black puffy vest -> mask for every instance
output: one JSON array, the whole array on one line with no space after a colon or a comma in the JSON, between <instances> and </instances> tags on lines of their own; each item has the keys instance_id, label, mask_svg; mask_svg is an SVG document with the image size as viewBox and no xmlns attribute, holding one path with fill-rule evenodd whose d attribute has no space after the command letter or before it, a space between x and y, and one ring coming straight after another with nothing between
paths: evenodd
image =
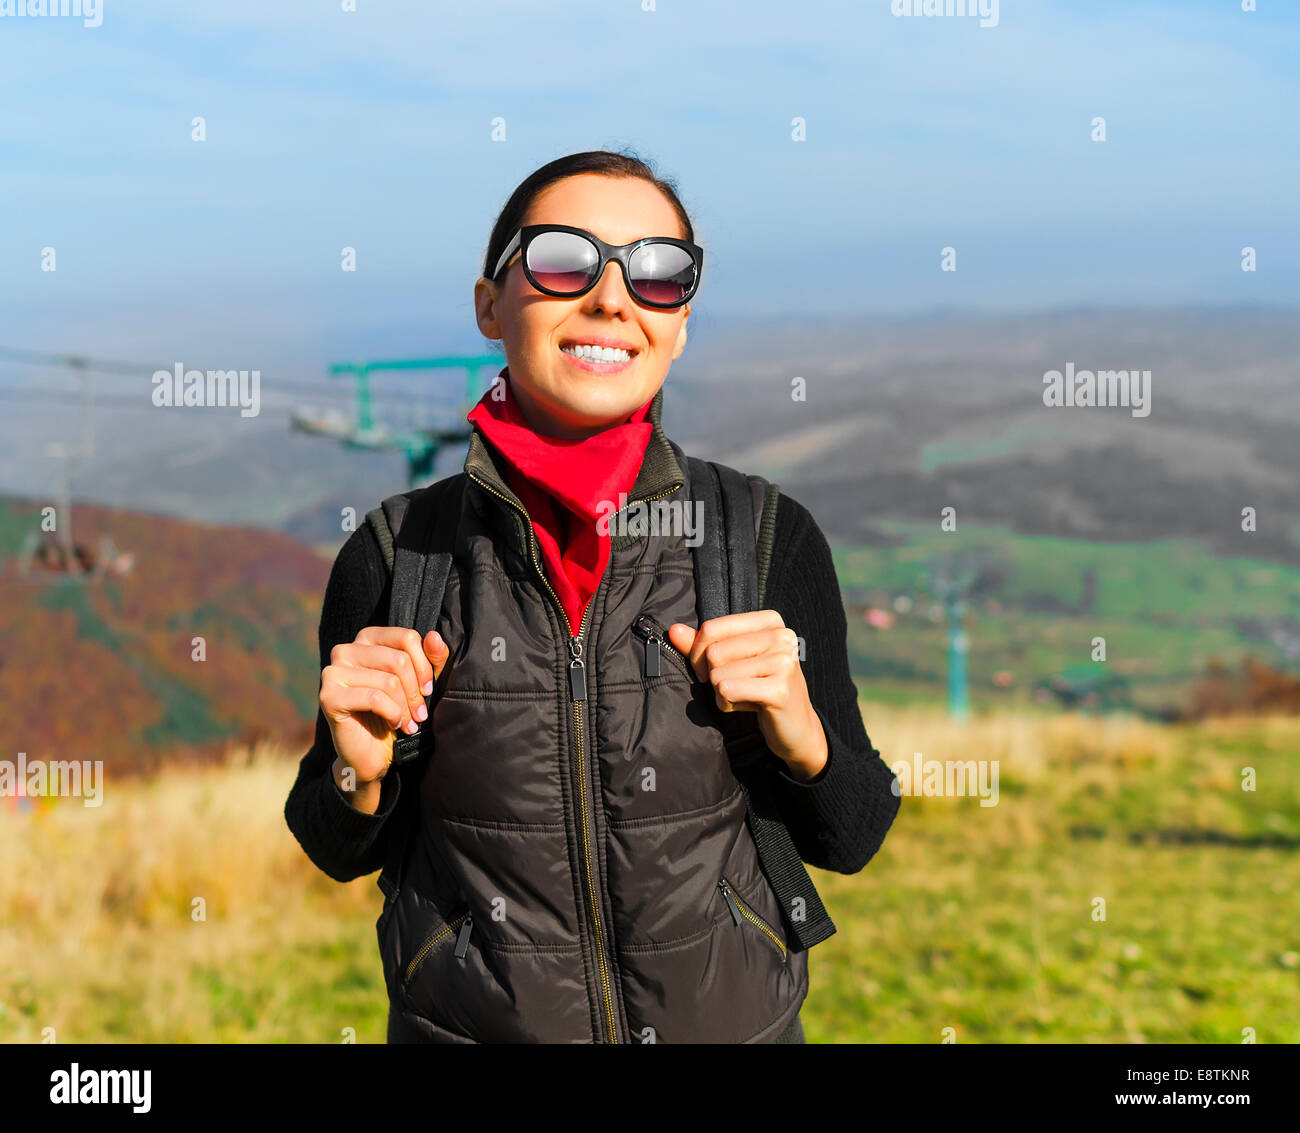
<instances>
[{"instance_id":1,"label":"black puffy vest","mask_svg":"<svg viewBox=\"0 0 1300 1133\"><path fill-rule=\"evenodd\" d=\"M711 687L697 680L665 635L674 620L698 625L691 548L683 534L612 534L609 566L578 627L571 627L545 575L522 506L506 484L495 453L475 430L464 465L469 480L447 585L435 626L452 651L429 722L434 746L419 782L419 809L395 894L386 899L377 928L394 1025L410 1039L439 1042L773 1042L794 1018L807 992L807 952L788 949L777 899L763 873L746 820L745 799L727 757ZM682 469L660 426L661 389L651 405L652 437L628 500L684 501Z\"/></svg>"}]
</instances>

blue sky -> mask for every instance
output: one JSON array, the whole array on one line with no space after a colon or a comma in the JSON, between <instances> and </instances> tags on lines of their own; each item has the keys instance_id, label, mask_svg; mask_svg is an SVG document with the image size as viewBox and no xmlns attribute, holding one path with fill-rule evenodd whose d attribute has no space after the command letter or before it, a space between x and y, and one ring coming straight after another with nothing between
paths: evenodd
<instances>
[{"instance_id":1,"label":"blue sky","mask_svg":"<svg viewBox=\"0 0 1300 1133\"><path fill-rule=\"evenodd\" d=\"M437 3L318 0L103 0L103 26L85 29L77 19L0 19L0 345L134 358L219 359L222 365L279 365L312 377L338 357L478 348L471 293L494 216L517 183L539 164L575 150L631 145L677 181L710 258L696 309L717 316L893 315L955 306L999 311L1082 305L1293 304L1300 300L1300 2L1259 0L1259 12L1242 13L1239 0L1001 0L994 29L967 18L894 18L888 0L723 3L662 0L648 13L639 0ZM1259 248L1259 271L1239 271L1240 248ZM338 270L343 245L357 248L358 273ZM939 272L944 245L958 249L958 272ZM1088 140L1093 116L1107 118L1108 141ZM57 249L57 273L39 271L42 247ZM190 141L193 116L207 118L208 141ZM793 117L807 119L807 142L790 141ZM503 116L508 140L492 142L491 121Z\"/></svg>"}]
</instances>

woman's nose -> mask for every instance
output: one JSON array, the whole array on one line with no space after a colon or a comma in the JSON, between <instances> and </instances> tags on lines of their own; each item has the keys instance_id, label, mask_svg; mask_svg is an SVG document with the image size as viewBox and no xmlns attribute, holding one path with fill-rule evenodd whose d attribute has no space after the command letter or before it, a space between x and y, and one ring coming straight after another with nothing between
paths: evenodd
<instances>
[{"instance_id":1,"label":"woman's nose","mask_svg":"<svg viewBox=\"0 0 1300 1133\"><path fill-rule=\"evenodd\" d=\"M598 307L607 312L611 310L625 309L631 305L632 301L627 289L620 266L617 262L611 260L607 265L599 281L583 298L593 307Z\"/></svg>"}]
</instances>

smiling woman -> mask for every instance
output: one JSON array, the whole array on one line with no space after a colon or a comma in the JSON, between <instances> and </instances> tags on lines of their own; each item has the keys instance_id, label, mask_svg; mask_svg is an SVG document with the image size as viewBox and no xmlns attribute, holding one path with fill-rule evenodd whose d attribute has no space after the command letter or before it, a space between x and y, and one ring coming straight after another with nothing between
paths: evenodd
<instances>
[{"instance_id":1,"label":"smiling woman","mask_svg":"<svg viewBox=\"0 0 1300 1133\"><path fill-rule=\"evenodd\" d=\"M636 158L601 151L565 157L538 170L515 191L494 228L475 293L479 329L504 345L508 364L475 408L463 474L385 501L384 519L361 527L338 554L320 622L321 684L316 736L285 807L288 823L316 865L341 882L383 867L378 939L390 999L389 1042L804 1042L799 1013L808 988L807 948L834 931L800 862L854 874L877 852L899 806L892 773L866 737L848 667L845 617L828 544L808 511L764 481L687 457L661 429L662 383L686 344L691 299L699 288L704 252L673 189ZM758 539L758 602L717 603L712 582L696 593L701 564L719 561L725 527L728 563L755 561L736 537ZM692 506L708 496L696 476L748 486L700 515ZM773 800L761 829L738 779ZM736 611L701 618L705 605ZM644 522L651 504L667 521Z\"/></svg>"},{"instance_id":2,"label":"smiling woman","mask_svg":"<svg viewBox=\"0 0 1300 1133\"><path fill-rule=\"evenodd\" d=\"M657 179L636 159L599 152L543 167L520 185L499 216L485 255L484 276L475 286L476 317L484 336L504 343L513 393L532 427L556 437L583 438L627 417L654 395L686 345L691 300L700 282L704 251L695 244L692 224L671 185Z\"/></svg>"}]
</instances>

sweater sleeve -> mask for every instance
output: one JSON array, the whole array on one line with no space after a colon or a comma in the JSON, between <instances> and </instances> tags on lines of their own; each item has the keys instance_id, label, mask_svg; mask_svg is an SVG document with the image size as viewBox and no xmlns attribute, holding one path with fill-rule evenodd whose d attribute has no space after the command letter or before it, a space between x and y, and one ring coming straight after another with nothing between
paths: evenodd
<instances>
[{"instance_id":1,"label":"sweater sleeve","mask_svg":"<svg viewBox=\"0 0 1300 1133\"><path fill-rule=\"evenodd\" d=\"M345 883L382 868L387 851L386 833L402 792L400 775L393 770L382 779L378 811L372 815L355 810L335 783L331 769L337 754L323 712L318 706L313 745L300 762L297 778L285 805L286 823L312 862L332 879ZM324 596L318 634L321 671L329 664L334 645L352 642L364 626L384 624L390 589L388 572L372 530L364 523L350 536L336 557Z\"/></svg>"},{"instance_id":2,"label":"sweater sleeve","mask_svg":"<svg viewBox=\"0 0 1300 1133\"><path fill-rule=\"evenodd\" d=\"M850 674L847 650L847 623L831 553L826 538L807 509L783 493L779 496L774 544L765 600L804 641L805 657L802 666L811 702L823 727L828 745L828 763L813 781L804 782L792 777L783 761L769 752L769 768L775 779L777 803L802 859L811 866L846 874L859 872L879 850L900 806L896 777L869 740L858 705L858 692Z\"/></svg>"}]
</instances>

